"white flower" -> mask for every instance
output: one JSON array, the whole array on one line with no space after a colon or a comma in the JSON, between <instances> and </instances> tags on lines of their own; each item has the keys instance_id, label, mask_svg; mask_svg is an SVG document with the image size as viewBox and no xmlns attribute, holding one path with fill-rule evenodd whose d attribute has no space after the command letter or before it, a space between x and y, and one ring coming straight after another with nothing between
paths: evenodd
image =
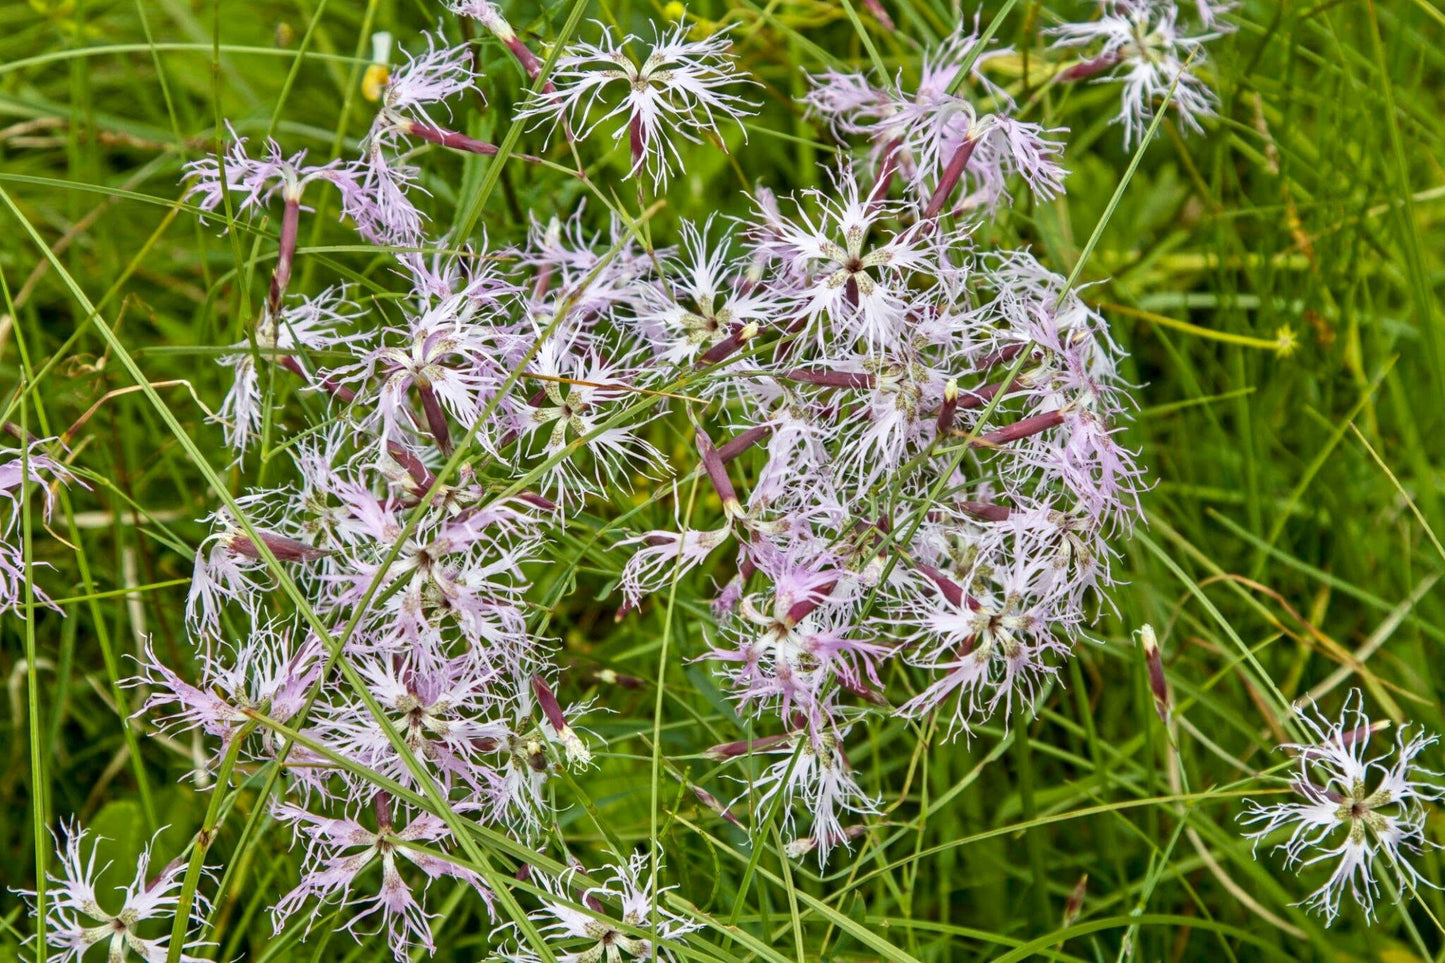
<instances>
[{"instance_id":1,"label":"white flower","mask_svg":"<svg viewBox=\"0 0 1445 963\"><path fill-rule=\"evenodd\" d=\"M834 174L834 186L831 192L812 190L802 192L816 201L818 216L811 215L801 203L795 203L796 215L788 219L760 204L761 222L754 231L761 247L786 267L819 347L831 344L861 345L868 353L876 353L899 339L911 301L908 281L911 273L924 270L931 260L923 232L916 225L869 244L875 224L896 218L898 206L861 197L856 175L849 165Z\"/></svg>"},{"instance_id":2,"label":"white flower","mask_svg":"<svg viewBox=\"0 0 1445 963\"><path fill-rule=\"evenodd\" d=\"M266 313L259 318L254 329L254 351L250 340L231 345L232 350L218 359L218 363L233 368L234 381L215 420L223 425L227 446L242 455L261 428L264 415L263 385L256 364L258 358L274 362L309 377L304 361L288 352L294 351L303 356L310 350L329 348L353 340L352 336L341 334L339 329L361 316L360 308L347 299L347 288L343 285L327 289L315 297L298 300L281 311L279 317Z\"/></svg>"},{"instance_id":3,"label":"white flower","mask_svg":"<svg viewBox=\"0 0 1445 963\"><path fill-rule=\"evenodd\" d=\"M847 846L857 834L842 824L843 814L865 815L879 813L878 802L864 793L842 749L842 744L848 730L844 728L835 732L826 731L810 736L802 735L765 750L782 756L757 779L753 788L759 791L758 812L766 812L770 801L780 795L784 830L793 830L795 802L802 802L801 808L812 815L808 836L797 840L791 850L800 854L816 850L820 866L825 864L831 848L840 844Z\"/></svg>"},{"instance_id":4,"label":"white flower","mask_svg":"<svg viewBox=\"0 0 1445 963\"><path fill-rule=\"evenodd\" d=\"M1314 718L1297 709L1297 719L1317 738L1314 743L1284 745L1298 755L1298 770L1292 788L1304 801L1263 806L1247 800L1248 811L1240 820L1261 826L1246 835L1258 842L1278 830L1290 829L1289 837L1275 848L1285 850L1287 867L1301 868L1335 860L1332 875L1302 903L1333 921L1346 890L1364 910L1367 919L1373 917L1381 874L1391 876L1400 896L1421 884L1430 885L1407 860L1425 846L1423 802L1441 798L1442 787L1430 781L1439 775L1414 764L1417 756L1437 739L1419 732L1407 739L1406 726L1398 732L1394 747L1372 757L1367 755L1371 738L1381 726L1373 725L1362 709L1362 695L1356 688L1347 699L1338 723L1331 723L1316 711Z\"/></svg>"},{"instance_id":5,"label":"white flower","mask_svg":"<svg viewBox=\"0 0 1445 963\"><path fill-rule=\"evenodd\" d=\"M1102 17L1087 22L1064 24L1052 30L1058 47L1088 47L1101 40L1102 46L1091 60L1067 71L1064 79L1080 79L1107 71L1101 79L1123 81L1122 107L1114 122L1124 124L1126 146L1138 142L1154 117L1155 103L1169 97L1184 125L1201 132L1201 119L1214 116L1217 97L1197 72L1205 65L1204 45L1217 37L1217 33L1181 36L1177 24L1179 12L1174 0L1105 0Z\"/></svg>"},{"instance_id":6,"label":"white flower","mask_svg":"<svg viewBox=\"0 0 1445 963\"><path fill-rule=\"evenodd\" d=\"M61 951L60 962L80 961L92 947L105 943L109 960L115 963L127 959L131 953L146 961L166 960L172 922L176 912L186 864L178 859L167 865L154 878L150 878L151 845L147 845L140 854L131 884L113 889L124 894L121 909L113 914L102 908L95 888L106 867L95 869L96 851L93 842L87 855L81 852L87 832L74 823L62 827L63 844L59 837L59 874L52 874L44 929L49 946ZM210 903L199 893L194 894L188 923L202 925ZM200 958L182 952L178 958L186 963L202 963ZM142 937L137 928L149 921L146 932L155 931L155 936ZM19 891L27 897L35 897L35 891ZM192 944L196 948L209 944Z\"/></svg>"},{"instance_id":7,"label":"white flower","mask_svg":"<svg viewBox=\"0 0 1445 963\"><path fill-rule=\"evenodd\" d=\"M627 122L614 127L613 139L628 138L633 159L629 177L645 169L659 188L666 183L674 164L684 164L672 137L700 143L699 131L710 130L720 138L717 121L720 114L739 122L742 116L756 112L744 98L723 88L750 80L737 75L727 39L721 33L700 41L687 40L690 28L681 22L669 33L656 32L648 54L640 63L627 53L626 46L645 42L632 34L617 40L605 24L598 43L575 42L561 56L552 75L556 91L534 93L518 115L557 125L568 119L581 140L599 126L625 116ZM622 93L622 100L589 125L588 114L614 91Z\"/></svg>"},{"instance_id":8,"label":"white flower","mask_svg":"<svg viewBox=\"0 0 1445 963\"><path fill-rule=\"evenodd\" d=\"M591 875L602 882L579 894L579 902L594 911L590 914L572 906L568 891L575 875L570 871L555 879L538 874L537 880L558 898L544 901L543 908L530 914L549 941L567 947L569 951L555 954L560 963L621 963L623 958L677 960L676 950L685 935L701 928L701 923L690 921L661 907L659 896L675 887L652 888L645 854L635 854L625 863L610 865ZM541 959L530 949L519 946L503 955L505 959L529 963ZM609 905L620 906L620 926L605 918ZM653 941L635 933L640 930L657 935L656 954Z\"/></svg>"},{"instance_id":9,"label":"white flower","mask_svg":"<svg viewBox=\"0 0 1445 963\"><path fill-rule=\"evenodd\" d=\"M746 277L744 265L728 257L726 240L717 244L710 238L715 220L711 216L701 227L687 220L681 226L681 253L662 262L667 275L666 286L639 285L637 321L642 333L662 360L675 364L694 360L731 337L736 344L740 334L751 325L754 333L784 314L784 299L768 285L759 284Z\"/></svg>"}]
</instances>

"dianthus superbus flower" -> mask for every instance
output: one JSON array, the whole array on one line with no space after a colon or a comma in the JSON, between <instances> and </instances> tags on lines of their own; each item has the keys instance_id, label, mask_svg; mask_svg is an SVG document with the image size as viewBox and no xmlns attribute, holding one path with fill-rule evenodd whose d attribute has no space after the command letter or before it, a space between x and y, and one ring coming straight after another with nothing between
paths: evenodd
<instances>
[{"instance_id":1,"label":"dianthus superbus flower","mask_svg":"<svg viewBox=\"0 0 1445 963\"><path fill-rule=\"evenodd\" d=\"M1065 171L1058 162L1064 145L1054 137L1064 132L1014 118L1014 104L1005 91L988 81L978 70L987 60L1011 53L1003 49L978 51L969 78L978 90L977 104L960 86L959 66L977 51L978 35L961 26L949 40L924 57L919 84L913 94L904 93L898 82L875 82L863 74L829 71L812 79L814 88L804 101L840 134L864 134L870 138L873 158L884 186L896 169L905 173L920 204L926 203L937 189L952 190L951 182L966 176L968 188L961 206L990 208L1006 195L1006 180L1016 172L1039 197L1050 198L1061 191ZM994 102L993 110L979 106L986 100Z\"/></svg>"},{"instance_id":2,"label":"dianthus superbus flower","mask_svg":"<svg viewBox=\"0 0 1445 963\"><path fill-rule=\"evenodd\" d=\"M737 121L753 111L745 98L727 89L748 81L737 73L725 34L717 34L703 40L688 40L690 27L681 23L665 34L657 27L646 57L639 62L627 52L628 45L644 45L644 40L629 34L617 40L610 27L599 23L602 35L597 43L576 42L561 55L552 76L556 92L534 93L519 115L553 127L569 119L583 139L600 126L615 121L613 139L627 138L631 154L630 177L646 170L659 188L665 184L674 167L683 165L674 137L700 144L703 130L722 138L717 124L721 116ZM611 107L600 119L588 121L594 109Z\"/></svg>"},{"instance_id":3,"label":"dianthus superbus flower","mask_svg":"<svg viewBox=\"0 0 1445 963\"><path fill-rule=\"evenodd\" d=\"M1299 758L1291 789L1302 801L1263 805L1250 800L1240 821L1260 827L1245 834L1257 844L1287 829L1289 835L1274 848L1285 853L1285 866L1299 870L1321 863L1334 865L1329 878L1303 902L1332 923L1347 892L1370 919L1374 915L1382 877L1390 878L1397 898L1422 885L1435 885L1420 875L1410 858L1432 843L1425 838L1425 803L1445 796L1439 775L1416 762L1422 752L1436 743L1435 736L1400 728L1393 745L1371 755L1370 744L1380 729L1365 714L1360 690L1351 691L1337 721L1299 707L1295 717L1314 740L1283 746Z\"/></svg>"},{"instance_id":4,"label":"dianthus superbus flower","mask_svg":"<svg viewBox=\"0 0 1445 963\"><path fill-rule=\"evenodd\" d=\"M237 197L236 213L244 213L263 206L278 194L290 202L299 202L306 185L314 181L330 182L344 193L355 189L361 175L354 167L337 160L318 165L305 163L307 151L303 149L287 157L274 139L267 139L258 157L252 157L247 147L248 140L227 127L230 143L222 153L186 163L184 172L191 182L183 197L193 200L203 212L213 212L222 206L228 192Z\"/></svg>"},{"instance_id":5,"label":"dianthus superbus flower","mask_svg":"<svg viewBox=\"0 0 1445 963\"><path fill-rule=\"evenodd\" d=\"M59 610L27 575L22 543L19 537L21 513L24 509L20 502L21 490L28 486L31 492L38 491L43 495L43 518L49 522L56 500L54 486L75 484L88 489L88 485L77 479L67 466L48 455L43 449L55 440L38 439L28 442L26 450L0 449L0 497L10 502L10 510L0 523L0 615L19 609L23 602L27 581L31 581L31 589L37 602ZM44 563L32 563L31 569Z\"/></svg>"},{"instance_id":6,"label":"dianthus superbus flower","mask_svg":"<svg viewBox=\"0 0 1445 963\"><path fill-rule=\"evenodd\" d=\"M918 226L895 230L883 227L900 213L894 205L871 201L861 194L855 171L848 165L835 172L831 190L806 190L794 205L794 216L780 216L763 207L754 233L759 243L788 273L800 309L806 316L816 345L855 345L873 354L900 338L911 298L908 292L910 275L927 267L930 255Z\"/></svg>"},{"instance_id":7,"label":"dianthus superbus flower","mask_svg":"<svg viewBox=\"0 0 1445 963\"><path fill-rule=\"evenodd\" d=\"M575 899L570 892L577 875L572 870L555 877L538 874L537 880L555 899L544 898L542 907L530 915L555 951L559 963L622 963L626 960L658 959L672 961L681 958L675 951L687 935L703 925L672 912L660 903L660 896L675 887L651 887L647 856L638 853L625 862L610 864L590 874L600 882L583 890L578 887ZM504 952L503 957L516 963L535 963L543 958L519 941L517 946ZM573 902L587 906L591 914L574 907Z\"/></svg>"},{"instance_id":8,"label":"dianthus superbus flower","mask_svg":"<svg viewBox=\"0 0 1445 963\"><path fill-rule=\"evenodd\" d=\"M430 924L431 915L402 872L405 860L431 880L450 877L470 886L490 904L492 897L477 874L459 864L416 848L416 844L438 847L448 841L451 835L441 819L428 813L413 814L405 826L395 825L390 797L379 792L372 802L377 829L370 829L357 818L331 818L319 816L286 802L275 806L276 819L291 825L298 838L305 840L307 872L298 885L272 907L274 929L279 934L290 918L314 900L308 920L307 931L325 906L333 903L354 913L344 928L360 937L362 923L378 912L390 947L398 961L406 960L412 947L433 948ZM380 863L381 881L373 897L352 894L356 879L374 863Z\"/></svg>"},{"instance_id":9,"label":"dianthus superbus flower","mask_svg":"<svg viewBox=\"0 0 1445 963\"><path fill-rule=\"evenodd\" d=\"M1178 27L1179 10L1175 0L1103 0L1101 17L1083 22L1064 24L1052 29L1056 47L1080 49L1091 53L1091 58L1064 71L1064 80L1074 80L1099 75L1100 79L1123 82L1122 105L1114 121L1124 125L1126 147L1138 143L1152 120L1157 106L1168 96L1182 123L1196 131L1202 131L1202 120L1214 116L1217 97L1198 73L1206 63L1205 44L1218 36L1217 32L1187 36Z\"/></svg>"},{"instance_id":10,"label":"dianthus superbus flower","mask_svg":"<svg viewBox=\"0 0 1445 963\"><path fill-rule=\"evenodd\" d=\"M110 897L120 896L121 908L112 914L102 903L113 903L113 898L102 899L96 890L106 866L96 870L96 841L92 840L86 853L87 832L73 822L62 827L58 842L59 871L50 875L51 886L47 891L47 918L43 921L48 945L59 952L61 963L79 963L93 946L104 945L111 963L136 958L150 963L167 958L171 933L187 863L176 859L153 875L150 866L154 839L142 849L131 883L115 887ZM196 891L191 902L186 931L187 938L204 923L210 904L202 893ZM186 963L202 963L202 958L182 951L177 958ZM212 944L191 943L188 948L199 949ZM21 891L24 896L35 898L35 891Z\"/></svg>"},{"instance_id":11,"label":"dianthus superbus flower","mask_svg":"<svg viewBox=\"0 0 1445 963\"><path fill-rule=\"evenodd\" d=\"M235 378L215 419L223 425L227 444L239 454L244 453L261 426L263 418L261 376L256 363L258 359L282 365L309 379L309 367L304 359L306 352L337 346L355 338L341 329L360 314L360 309L349 301L345 287L327 288L315 297L299 299L275 314L268 310L257 320L250 339L231 346L232 350L218 359L218 363L231 367Z\"/></svg>"},{"instance_id":12,"label":"dianthus superbus flower","mask_svg":"<svg viewBox=\"0 0 1445 963\"><path fill-rule=\"evenodd\" d=\"M755 782L754 787L759 793L756 812L760 818L774 801L782 807L782 824L786 832L796 832L795 808L811 816L806 832L798 836L795 852L816 851L819 864L824 864L831 850L838 845L848 846L856 835L843 826L842 819L848 814L855 816L875 814L879 811L877 801L863 792L843 751L843 744L848 728L778 741L764 750L767 754L779 756ZM736 806L742 797L729 805Z\"/></svg>"}]
</instances>

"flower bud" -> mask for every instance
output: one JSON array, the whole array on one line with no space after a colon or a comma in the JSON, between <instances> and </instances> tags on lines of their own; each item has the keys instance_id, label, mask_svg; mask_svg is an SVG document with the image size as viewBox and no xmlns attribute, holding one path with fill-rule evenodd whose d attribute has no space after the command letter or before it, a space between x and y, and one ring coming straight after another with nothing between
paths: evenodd
<instances>
[{"instance_id":1,"label":"flower bud","mask_svg":"<svg viewBox=\"0 0 1445 963\"><path fill-rule=\"evenodd\" d=\"M1162 721L1167 724L1172 706L1171 697L1162 662L1162 657L1154 630L1147 622L1139 632L1140 644L1143 649L1148 670L1149 683L1156 710Z\"/></svg>"}]
</instances>

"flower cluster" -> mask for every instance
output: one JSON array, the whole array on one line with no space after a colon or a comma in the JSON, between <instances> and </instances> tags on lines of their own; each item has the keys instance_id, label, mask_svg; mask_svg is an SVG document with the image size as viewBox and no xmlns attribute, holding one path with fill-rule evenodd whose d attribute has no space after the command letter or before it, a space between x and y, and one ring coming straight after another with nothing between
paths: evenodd
<instances>
[{"instance_id":1,"label":"flower cluster","mask_svg":"<svg viewBox=\"0 0 1445 963\"><path fill-rule=\"evenodd\" d=\"M676 247L662 246L618 205L535 218L510 247L475 237L430 238L415 155L435 147L494 157L499 148L446 126L480 93L473 51L436 31L396 71L379 62L367 77L379 106L357 157L313 165L269 141L254 159L242 137L188 168L189 193L203 212L257 213L279 198L283 207L270 289L246 339L221 357L235 378L219 417L238 457L274 419L287 380L307 394L312 419L287 435L288 479L229 498L197 552L186 613L197 665L183 672L146 649L133 682L159 727L209 736L216 751L200 763L224 786L237 764L284 773L271 812L303 848L304 875L271 909L277 932L340 911L352 933L384 928L397 959L433 944L429 886L456 887L496 906L498 881L472 860L457 819L545 853L555 842L558 778L589 769L602 745L580 722L593 708L564 671L535 582L577 527L594 527L632 485L648 506L675 495L677 524L649 531L634 511L607 524L600 552L615 558L622 619L698 568L723 575L696 659L711 665L740 712L763 730L711 753L751 769L750 791L723 815L742 826L779 808L792 856L828 853L861 837L880 805L854 770L846 744L885 705L912 719L936 715L950 736L1028 708L1107 599L1114 539L1135 523L1144 473L1117 436L1131 401L1105 321L1072 284L1025 249L978 240L1011 196L1063 192L1063 130L1043 127L980 70L997 54L963 31L928 54L918 84L843 72L816 77L805 104L841 141L814 189L781 198L758 186L745 223L682 220ZM755 111L727 35L658 29L651 45L610 30L560 51L550 77L493 3L455 3L504 45L533 84L518 115L562 134L573 157L627 138L633 175L663 187L681 162L677 141L724 137L719 125ZM517 959L536 959L535 930L568 948L567 960L666 957L695 925L660 904L656 870L635 858L595 872L524 870L542 893L528 934L498 918L496 939ZM342 215L394 270L401 293L371 277L308 295L290 290L304 192L322 182L338 188ZM32 479L71 480L60 465L33 457ZM684 518L681 480L710 490ZM1108 3L1108 17L1155 16L1143 4ZM1155 54L1114 44L1115 62Z\"/></svg>"}]
</instances>

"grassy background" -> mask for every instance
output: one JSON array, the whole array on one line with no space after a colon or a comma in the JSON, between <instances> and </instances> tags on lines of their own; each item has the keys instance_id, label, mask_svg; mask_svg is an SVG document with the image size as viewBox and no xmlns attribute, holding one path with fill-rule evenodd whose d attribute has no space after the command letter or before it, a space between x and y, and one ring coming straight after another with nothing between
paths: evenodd
<instances>
[{"instance_id":1,"label":"grassy background","mask_svg":"<svg viewBox=\"0 0 1445 963\"><path fill-rule=\"evenodd\" d=\"M1445 330L1440 317L1445 18L1428 1L1375 4L1249 2L1212 54L1223 119L1195 138L1160 129L1083 272L1130 353L1141 411L1129 434L1158 483L1145 502L1149 524L1123 547L1117 605L1032 718L951 745L902 720L876 721L853 760L891 808L874 833L820 879L813 864L783 864L774 839L752 867L742 837L662 774L663 842L682 896L751 940L707 937L742 959L762 942L784 958L1114 959L1131 949L1139 959L1440 959L1445 899L1385 908L1373 929L1351 908L1328 932L1293 906L1320 878L1294 879L1237 835L1241 795L1280 788L1254 774L1278 763L1272 707L1323 686L1326 707L1360 684L1378 715L1445 729L1437 674L1445 612L1436 580L1445 558L1429 530L1444 531ZM93 490L63 493L48 535L35 519L34 559L55 566L39 578L69 614L0 619L6 711L0 715L0 881L33 885L35 824L71 814L105 837L119 870L162 824L161 859L180 853L201 821L209 790L187 778L200 746L150 737L120 679L144 635L178 668L190 663L182 605L201 518L216 502L191 460L94 327L108 325L231 489L283 480L282 424L244 471L228 468L219 428L203 421L227 388L214 348L244 339L274 257L273 224L239 225L225 237L176 202L181 165L212 147L219 118L322 158L352 152L374 109L358 93L372 29L390 29L404 46L437 18L441 5L397 0L32 2L0 4L0 299L0 412L44 435L73 431L74 466ZM745 185L812 186L828 139L792 105L807 69L869 62L845 3L705 1L692 14L736 21L741 60L766 86L766 108L728 153L697 147L651 230L670 243L678 217L741 212ZM561 543L572 572L538 576L568 661L658 680L662 638L670 638L662 750L675 769L725 795L728 784L696 753L737 734L707 673L680 660L704 650L703 619L687 595L615 625L609 588L625 556L593 542L585 517ZM1045 115L1071 125L1067 197L1010 211L990 230L1029 241L1056 269L1071 269L1130 161L1110 125L1116 88L1090 84L1048 97ZM297 856L273 828L240 853L235 836L257 798L243 789L212 855L230 874L219 900L219 958L292 959L296 930L274 939L264 908L295 882ZM596 727L610 742L601 770L560 793L590 806L627 843L648 838L653 688L596 692L613 714ZM303 222L298 290L313 291L335 274L394 289L381 257L335 221L334 196ZM480 218L494 241L515 241L527 213L572 209L577 187L552 175L509 163ZM917 49L957 19L943 0L884 0L900 29L869 33L889 68L916 69ZM481 46L490 106L459 109L456 123L482 138L505 135L520 77L500 46ZM1179 710L1177 751L1153 711L1133 633L1147 621L1158 629ZM423 161L435 211L465 211L490 162L430 152ZM476 905L437 891L439 957L475 960L487 945ZM1025 1L1013 10L1000 36L1025 48L1050 20L1089 9ZM509 4L515 24L535 41L553 38L572 6ZM32 956L17 940L32 928L17 897L0 894L0 959ZM300 958L372 958L321 927ZM601 841L583 806L564 814L564 835L584 853ZM684 426L662 422L656 442L692 463ZM588 12L627 23L656 10L603 2ZM1088 893L1076 924L1061 923L1065 900L1085 873ZM310 402L276 379L292 428ZM1267 347L1287 325L1301 344L1288 358ZM1421 871L1442 880L1440 855L1426 854ZM569 697L590 691L576 672Z\"/></svg>"}]
</instances>

